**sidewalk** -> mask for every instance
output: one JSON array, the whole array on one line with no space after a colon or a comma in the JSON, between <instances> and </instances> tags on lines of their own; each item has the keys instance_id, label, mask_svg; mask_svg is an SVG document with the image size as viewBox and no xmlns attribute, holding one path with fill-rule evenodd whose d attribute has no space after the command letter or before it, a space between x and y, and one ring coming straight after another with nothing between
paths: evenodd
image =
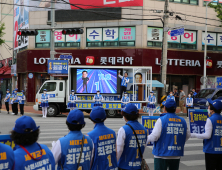
<instances>
[{"instance_id":1,"label":"sidewalk","mask_svg":"<svg viewBox=\"0 0 222 170\"><path fill-rule=\"evenodd\" d=\"M24 113L29 113L42 114L42 111L37 111L33 109L33 106L29 106L25 105L24 108ZM183 114L180 114L180 109L181 108L177 107L176 112L179 116L186 116L186 110L185 108ZM139 114L144 115L148 115L148 113L143 112L143 109L140 109ZM6 111L5 105L3 103L2 107L2 111ZM11 104L9 107L9 110L10 108L9 112L12 113ZM84 112L85 117L86 116L90 114L89 113ZM64 115L68 115L68 112L64 113L62 114ZM154 116L159 116L159 114L154 114ZM19 105L18 108L19 110ZM20 113L20 110L19 111Z\"/></svg>"}]
</instances>

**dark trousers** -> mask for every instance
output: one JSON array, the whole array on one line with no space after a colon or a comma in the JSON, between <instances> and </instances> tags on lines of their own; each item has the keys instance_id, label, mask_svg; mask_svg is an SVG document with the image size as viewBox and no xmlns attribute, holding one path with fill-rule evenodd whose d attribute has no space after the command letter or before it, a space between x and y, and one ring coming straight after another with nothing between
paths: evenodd
<instances>
[{"instance_id":1,"label":"dark trousers","mask_svg":"<svg viewBox=\"0 0 222 170\"><path fill-rule=\"evenodd\" d=\"M24 115L24 104L19 104L20 110L21 115Z\"/></svg>"},{"instance_id":2,"label":"dark trousers","mask_svg":"<svg viewBox=\"0 0 222 170\"><path fill-rule=\"evenodd\" d=\"M5 102L6 109L9 113L9 102Z\"/></svg>"},{"instance_id":3,"label":"dark trousers","mask_svg":"<svg viewBox=\"0 0 222 170\"><path fill-rule=\"evenodd\" d=\"M13 114L14 112L16 116L18 113L18 103L13 103L12 106Z\"/></svg>"},{"instance_id":4,"label":"dark trousers","mask_svg":"<svg viewBox=\"0 0 222 170\"><path fill-rule=\"evenodd\" d=\"M0 110L2 107L2 101L0 99Z\"/></svg>"},{"instance_id":5,"label":"dark trousers","mask_svg":"<svg viewBox=\"0 0 222 170\"><path fill-rule=\"evenodd\" d=\"M176 99L176 104L178 108L179 105L179 99Z\"/></svg>"},{"instance_id":6,"label":"dark trousers","mask_svg":"<svg viewBox=\"0 0 222 170\"><path fill-rule=\"evenodd\" d=\"M179 170L180 159L168 159L154 158L154 170L168 170L169 167L169 170Z\"/></svg>"},{"instance_id":7,"label":"dark trousers","mask_svg":"<svg viewBox=\"0 0 222 170\"><path fill-rule=\"evenodd\" d=\"M87 86L88 85L83 83L83 93L85 89L86 91L86 93L88 93Z\"/></svg>"},{"instance_id":8,"label":"dark trousers","mask_svg":"<svg viewBox=\"0 0 222 170\"><path fill-rule=\"evenodd\" d=\"M126 92L126 87L125 86L121 86L120 91L120 99L122 99L122 96L123 92Z\"/></svg>"},{"instance_id":9,"label":"dark trousers","mask_svg":"<svg viewBox=\"0 0 222 170\"><path fill-rule=\"evenodd\" d=\"M205 162L206 170L222 170L222 166L221 162L222 158L222 154L213 154L205 153Z\"/></svg>"}]
</instances>

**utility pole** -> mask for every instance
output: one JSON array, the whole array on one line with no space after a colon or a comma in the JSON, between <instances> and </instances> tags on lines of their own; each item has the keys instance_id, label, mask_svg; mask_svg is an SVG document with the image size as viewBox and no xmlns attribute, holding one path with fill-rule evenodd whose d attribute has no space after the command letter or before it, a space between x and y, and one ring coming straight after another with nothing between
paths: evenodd
<instances>
[{"instance_id":1,"label":"utility pole","mask_svg":"<svg viewBox=\"0 0 222 170\"><path fill-rule=\"evenodd\" d=\"M168 40L168 23L169 17L168 12L169 14L168 10L169 0L165 0L164 12L163 21L164 25L163 30L163 43L162 41L163 45L162 51L161 64L161 81L164 85L164 88L162 88L162 96L166 94L166 83L167 67L167 54L168 42L167 44Z\"/></svg>"},{"instance_id":2,"label":"utility pole","mask_svg":"<svg viewBox=\"0 0 222 170\"><path fill-rule=\"evenodd\" d=\"M54 60L55 50L54 43L54 39L55 23L55 0L51 0L51 36L50 51L50 59L53 60ZM54 80L54 77L52 76L50 76L50 80Z\"/></svg>"}]
</instances>

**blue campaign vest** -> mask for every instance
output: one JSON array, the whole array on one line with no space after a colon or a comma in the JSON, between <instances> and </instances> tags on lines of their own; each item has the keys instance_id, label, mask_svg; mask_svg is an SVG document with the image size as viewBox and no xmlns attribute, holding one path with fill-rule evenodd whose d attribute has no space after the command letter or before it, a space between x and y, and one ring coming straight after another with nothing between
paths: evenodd
<instances>
[{"instance_id":1,"label":"blue campaign vest","mask_svg":"<svg viewBox=\"0 0 222 170\"><path fill-rule=\"evenodd\" d=\"M14 164L14 154L12 148L10 146L0 143L0 153L1 157L0 164L1 170L11 170Z\"/></svg>"},{"instance_id":2,"label":"blue campaign vest","mask_svg":"<svg viewBox=\"0 0 222 170\"><path fill-rule=\"evenodd\" d=\"M161 135L158 141L154 142L153 152L153 155L158 156L166 156L164 157L173 156L183 156L184 152L184 147L186 139L187 125L185 120L184 119L184 118L178 116L174 113L168 113L161 115L161 117L160 118L162 122L162 130Z\"/></svg>"},{"instance_id":3,"label":"blue campaign vest","mask_svg":"<svg viewBox=\"0 0 222 170\"><path fill-rule=\"evenodd\" d=\"M93 141L94 145L94 154L93 161L92 165L91 170L115 170L119 169L117 168L116 149L116 138L115 131L106 127L104 124L105 123L97 123L92 131L88 133L88 134Z\"/></svg>"},{"instance_id":4,"label":"blue campaign vest","mask_svg":"<svg viewBox=\"0 0 222 170\"><path fill-rule=\"evenodd\" d=\"M102 100L102 95L97 96L99 95L95 95L95 99L98 100L98 99ZM101 101L95 101L95 104L101 104Z\"/></svg>"},{"instance_id":5,"label":"blue campaign vest","mask_svg":"<svg viewBox=\"0 0 222 170\"><path fill-rule=\"evenodd\" d=\"M130 99L127 95L127 97L124 96L122 99L122 102L128 102L130 101ZM122 103L122 107L125 107L127 105L123 103Z\"/></svg>"},{"instance_id":6,"label":"blue campaign vest","mask_svg":"<svg viewBox=\"0 0 222 170\"><path fill-rule=\"evenodd\" d=\"M41 98L42 100L49 99L48 94L44 94L46 95L42 94ZM48 100L44 101L45 102L41 101L41 103L48 103Z\"/></svg>"},{"instance_id":7,"label":"blue campaign vest","mask_svg":"<svg viewBox=\"0 0 222 170\"><path fill-rule=\"evenodd\" d=\"M14 93L13 97L17 99L18 95L17 97L17 93ZM18 103L19 101L18 100L14 100L13 104L14 103Z\"/></svg>"},{"instance_id":8,"label":"blue campaign vest","mask_svg":"<svg viewBox=\"0 0 222 170\"><path fill-rule=\"evenodd\" d=\"M175 97L173 96L168 95L166 100L170 99L175 100Z\"/></svg>"},{"instance_id":9,"label":"blue campaign vest","mask_svg":"<svg viewBox=\"0 0 222 170\"><path fill-rule=\"evenodd\" d=\"M14 93L12 93L10 97L10 104L14 104L13 103L12 99L14 98Z\"/></svg>"},{"instance_id":10,"label":"blue campaign vest","mask_svg":"<svg viewBox=\"0 0 222 170\"><path fill-rule=\"evenodd\" d=\"M63 170L76 170L78 165L78 162L81 150L82 139L83 135L81 132L82 131L70 131L67 135L59 139L60 140L61 148L61 158L58 163L58 170L61 170L61 165L63 165ZM80 167L82 167L82 170L89 170L90 168L90 164L92 157L93 144L92 141L89 136L84 136L85 139L84 142L83 150L79 168Z\"/></svg>"},{"instance_id":11,"label":"blue campaign vest","mask_svg":"<svg viewBox=\"0 0 222 170\"><path fill-rule=\"evenodd\" d=\"M44 145L40 144L40 145L42 149L42 154L43 154L42 158L38 160L34 160L30 157L28 155L19 145L17 148L14 152L15 158L15 170L34 170L39 169L44 170L42 169L49 170L54 170L55 168L55 161L52 153L46 145ZM41 151L39 145L36 143L33 144L28 146L24 146L32 156L36 159L40 158L41 154Z\"/></svg>"},{"instance_id":12,"label":"blue campaign vest","mask_svg":"<svg viewBox=\"0 0 222 170\"><path fill-rule=\"evenodd\" d=\"M193 106L193 98L188 98L190 97L186 98L186 103L190 103L192 105L189 107L194 107ZM186 107L188 107L190 106L186 105Z\"/></svg>"},{"instance_id":13,"label":"blue campaign vest","mask_svg":"<svg viewBox=\"0 0 222 170\"><path fill-rule=\"evenodd\" d=\"M73 95L71 93L69 97L70 101L77 100L77 99L76 95Z\"/></svg>"},{"instance_id":14,"label":"blue campaign vest","mask_svg":"<svg viewBox=\"0 0 222 170\"><path fill-rule=\"evenodd\" d=\"M138 151L138 147L135 136L133 133L132 129L127 125L123 126L123 128L125 131L125 143L123 151L121 156L118 162L118 167L124 169L133 169L131 170L137 169L141 169L141 162L142 160ZM137 135L141 148L142 153L143 153L146 145L147 137L147 130L137 121L128 121L127 123L131 125L134 129L136 131Z\"/></svg>"},{"instance_id":15,"label":"blue campaign vest","mask_svg":"<svg viewBox=\"0 0 222 170\"><path fill-rule=\"evenodd\" d=\"M155 96L153 96L149 95L148 100L150 102L155 102Z\"/></svg>"},{"instance_id":16,"label":"blue campaign vest","mask_svg":"<svg viewBox=\"0 0 222 170\"><path fill-rule=\"evenodd\" d=\"M204 139L204 141L203 152L213 154L222 154L221 137L222 139L222 116L220 114L216 113L214 114L210 117L208 118L211 120L213 128L212 130L212 134L210 139Z\"/></svg>"},{"instance_id":17,"label":"blue campaign vest","mask_svg":"<svg viewBox=\"0 0 222 170\"><path fill-rule=\"evenodd\" d=\"M121 86L127 87L126 79L128 82L129 78L127 76L125 81L125 77L123 77L121 81Z\"/></svg>"},{"instance_id":18,"label":"blue campaign vest","mask_svg":"<svg viewBox=\"0 0 222 170\"><path fill-rule=\"evenodd\" d=\"M6 102L9 102L10 101L10 93L7 93L5 97L5 99L8 98L6 101ZM9 97L9 98L8 97Z\"/></svg>"},{"instance_id":19,"label":"blue campaign vest","mask_svg":"<svg viewBox=\"0 0 222 170\"><path fill-rule=\"evenodd\" d=\"M194 91L193 96L197 95L196 91L195 93Z\"/></svg>"},{"instance_id":20,"label":"blue campaign vest","mask_svg":"<svg viewBox=\"0 0 222 170\"><path fill-rule=\"evenodd\" d=\"M19 104L24 104L25 102L25 100L21 100L20 99ZM21 99L24 99L24 93L21 97Z\"/></svg>"}]
</instances>

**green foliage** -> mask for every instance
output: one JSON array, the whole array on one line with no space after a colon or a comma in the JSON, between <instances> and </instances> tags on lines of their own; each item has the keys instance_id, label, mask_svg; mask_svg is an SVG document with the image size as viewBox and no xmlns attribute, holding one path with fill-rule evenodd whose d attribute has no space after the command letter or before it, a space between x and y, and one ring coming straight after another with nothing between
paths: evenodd
<instances>
[{"instance_id":1,"label":"green foliage","mask_svg":"<svg viewBox=\"0 0 222 170\"><path fill-rule=\"evenodd\" d=\"M4 42L5 44L5 40L2 39L4 34L6 34L4 32L5 28L5 24L3 23L1 24L0 22L0 47Z\"/></svg>"},{"instance_id":2,"label":"green foliage","mask_svg":"<svg viewBox=\"0 0 222 170\"><path fill-rule=\"evenodd\" d=\"M207 6L214 8L216 13L218 14L216 15L220 20L222 23L222 5L220 4L216 5L210 4ZM221 24L220 27L222 26Z\"/></svg>"}]
</instances>

